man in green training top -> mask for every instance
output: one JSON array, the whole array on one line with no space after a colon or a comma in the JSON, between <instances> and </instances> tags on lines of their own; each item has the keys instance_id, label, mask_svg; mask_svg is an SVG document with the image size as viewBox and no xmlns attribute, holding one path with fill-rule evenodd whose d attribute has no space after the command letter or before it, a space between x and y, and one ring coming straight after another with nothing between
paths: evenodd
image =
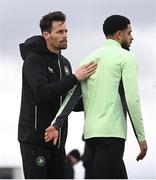
<instances>
[{"instance_id":1,"label":"man in green training top","mask_svg":"<svg viewBox=\"0 0 156 180\"><path fill-rule=\"evenodd\" d=\"M96 61L98 67L95 74L94 74L86 80L81 83L81 87L84 105L85 120L84 125L84 138L93 155L94 171L94 178L100 178L104 179L110 178L115 179L120 178L127 179L127 173L123 160L123 156L126 136L127 136L127 123L122 102L122 98L119 94L119 87L122 82L126 102L126 106L132 126L140 147L140 152L137 157L137 161L143 159L146 154L147 148L141 111L138 91L137 78L137 61L135 55L129 51L130 44L132 43L133 38L131 34L132 31L130 21L128 18L118 15L113 15L104 20L103 29L106 39L102 47L101 47L90 54L81 62L81 65L88 63L92 58ZM81 92L77 85L75 88L71 90L52 124L53 126L48 127L45 134L45 141L47 142L53 139L55 144L59 135L59 130L62 126L65 118L71 111L77 102Z\"/></svg>"}]
</instances>

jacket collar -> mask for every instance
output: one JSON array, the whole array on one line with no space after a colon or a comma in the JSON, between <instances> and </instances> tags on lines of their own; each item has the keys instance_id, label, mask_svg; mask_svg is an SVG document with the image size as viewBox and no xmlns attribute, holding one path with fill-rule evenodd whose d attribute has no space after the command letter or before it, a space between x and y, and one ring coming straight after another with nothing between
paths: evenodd
<instances>
[{"instance_id":1,"label":"jacket collar","mask_svg":"<svg viewBox=\"0 0 156 180\"><path fill-rule=\"evenodd\" d=\"M121 47L121 45L118 41L111 39L106 39L104 43L105 46L116 46Z\"/></svg>"}]
</instances>

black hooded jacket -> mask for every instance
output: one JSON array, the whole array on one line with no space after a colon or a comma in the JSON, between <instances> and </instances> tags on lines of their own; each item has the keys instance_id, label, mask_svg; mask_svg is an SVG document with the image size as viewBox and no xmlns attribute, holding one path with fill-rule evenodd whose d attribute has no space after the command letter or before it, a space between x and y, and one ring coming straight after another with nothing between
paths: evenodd
<instances>
[{"instance_id":1,"label":"black hooded jacket","mask_svg":"<svg viewBox=\"0 0 156 180\"><path fill-rule=\"evenodd\" d=\"M18 140L21 142L26 142L28 143L51 147L53 142L45 143L44 138L45 130L51 123L59 109L60 105L67 93L74 85L78 84L78 81L75 75L73 75L69 61L64 57L60 54L55 54L51 52L47 49L46 42L42 36L33 36L25 41L23 44L20 44L20 49L21 55L24 61L23 65L22 74L22 93L21 108L19 120L18 133ZM64 146L65 144L67 132L67 120L61 129L61 134L60 132L61 140L61 146Z\"/></svg>"}]
</instances>

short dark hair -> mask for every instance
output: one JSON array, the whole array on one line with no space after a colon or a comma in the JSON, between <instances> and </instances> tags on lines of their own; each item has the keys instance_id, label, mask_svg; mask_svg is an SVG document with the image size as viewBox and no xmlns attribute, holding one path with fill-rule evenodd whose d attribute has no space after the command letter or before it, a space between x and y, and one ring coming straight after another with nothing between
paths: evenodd
<instances>
[{"instance_id":1,"label":"short dark hair","mask_svg":"<svg viewBox=\"0 0 156 180\"><path fill-rule=\"evenodd\" d=\"M107 18L106 19L104 22L103 27L103 31L106 37L109 35L113 35L119 30L123 30L127 28L128 24L130 24L130 20L126 17L119 15L114 15L110 16Z\"/></svg>"},{"instance_id":2,"label":"short dark hair","mask_svg":"<svg viewBox=\"0 0 156 180\"><path fill-rule=\"evenodd\" d=\"M55 12L50 12L50 13L42 17L42 19L40 21L40 28L42 33L44 32L48 32L50 33L52 29L52 25L53 21L60 21L64 22L66 21L66 17L65 14L60 11L53 11Z\"/></svg>"}]
</instances>

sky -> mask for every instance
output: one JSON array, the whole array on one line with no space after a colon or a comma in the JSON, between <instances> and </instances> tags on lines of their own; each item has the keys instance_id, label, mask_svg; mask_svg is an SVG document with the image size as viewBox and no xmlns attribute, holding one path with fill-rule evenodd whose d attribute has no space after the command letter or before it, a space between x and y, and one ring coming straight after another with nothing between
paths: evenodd
<instances>
[{"instance_id":1,"label":"sky","mask_svg":"<svg viewBox=\"0 0 156 180\"><path fill-rule=\"evenodd\" d=\"M105 38L102 31L102 25L106 17L107 17L113 14L118 14L126 16L131 20L132 30L132 34L134 38L133 44L131 46L131 51L137 56L139 68L138 71L138 79L141 104L148 146L149 150L146 158L142 162L137 162L135 159L139 152L139 148L130 124L128 124L128 137L126 143L125 153L124 157L128 173L130 178L156 178L156 158L155 154L156 150L156 121L155 109L156 105L156 51L155 45L156 35L156 0L129 0L125 1L115 0L78 0L73 1L65 0L21 0L0 0L0 87L0 124L0 140L1 144L0 149L0 166L21 166L21 160L19 146L17 139L17 129L20 105L22 77L21 79L22 61L19 51L19 43L21 43L31 36L40 34L39 23L40 18L51 11L60 10L64 12L67 16L68 34L68 49L61 52L70 60L74 72L79 65L80 61L89 53L100 46L104 42ZM80 140L83 132L83 113L72 113L69 118L69 130L66 148L67 153L74 148L78 148L82 154L83 153L84 143ZM83 170L81 163L77 167L77 177L82 177Z\"/></svg>"}]
</instances>

